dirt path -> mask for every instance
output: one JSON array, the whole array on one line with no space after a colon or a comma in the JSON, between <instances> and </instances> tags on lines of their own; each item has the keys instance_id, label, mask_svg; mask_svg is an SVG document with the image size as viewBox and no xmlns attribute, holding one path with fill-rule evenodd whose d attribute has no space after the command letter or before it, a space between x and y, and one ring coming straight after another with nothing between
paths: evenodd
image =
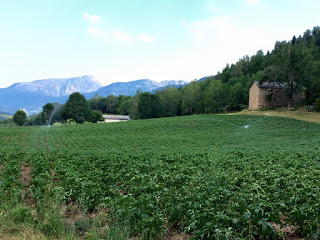
<instances>
[{"instance_id":1,"label":"dirt path","mask_svg":"<svg viewBox=\"0 0 320 240\"><path fill-rule=\"evenodd\" d=\"M229 113L226 115L257 115L274 116L291 118L304 121L316 123L320 124L320 113L314 112L300 111L302 110L292 111L287 110L279 111L270 110L266 111L257 111L247 110L243 110L243 111L235 113Z\"/></svg>"},{"instance_id":2,"label":"dirt path","mask_svg":"<svg viewBox=\"0 0 320 240\"><path fill-rule=\"evenodd\" d=\"M32 192L30 190L30 186L31 178L30 174L31 172L31 168L29 165L29 163L22 163L21 168L21 175L20 182L23 186L23 188L21 194L22 199L24 199L27 206L35 206L35 201L32 196Z\"/></svg>"},{"instance_id":3,"label":"dirt path","mask_svg":"<svg viewBox=\"0 0 320 240\"><path fill-rule=\"evenodd\" d=\"M29 166L29 163L22 163L21 168L21 181L22 185L25 185L23 186L28 187L30 184L31 179L30 175L31 169Z\"/></svg>"},{"instance_id":4,"label":"dirt path","mask_svg":"<svg viewBox=\"0 0 320 240\"><path fill-rule=\"evenodd\" d=\"M48 144L47 139L45 135L43 135L45 147L45 149L48 149Z\"/></svg>"}]
</instances>

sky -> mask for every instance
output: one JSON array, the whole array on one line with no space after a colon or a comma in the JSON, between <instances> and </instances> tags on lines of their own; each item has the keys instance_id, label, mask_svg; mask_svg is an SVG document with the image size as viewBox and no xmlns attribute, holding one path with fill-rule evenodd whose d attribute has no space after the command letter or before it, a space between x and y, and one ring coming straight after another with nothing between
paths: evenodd
<instances>
[{"instance_id":1,"label":"sky","mask_svg":"<svg viewBox=\"0 0 320 240\"><path fill-rule=\"evenodd\" d=\"M294 35L298 36L320 24L320 0L315 0L0 0L0 87L6 87L17 82L26 82L40 79L73 77L85 75L91 75L104 85L114 82L121 82L147 78L157 81L168 80L184 80L188 81L215 74L223 69L227 63L231 64L246 55L251 56L261 49L265 52L272 50L276 41L291 40Z\"/></svg>"}]
</instances>

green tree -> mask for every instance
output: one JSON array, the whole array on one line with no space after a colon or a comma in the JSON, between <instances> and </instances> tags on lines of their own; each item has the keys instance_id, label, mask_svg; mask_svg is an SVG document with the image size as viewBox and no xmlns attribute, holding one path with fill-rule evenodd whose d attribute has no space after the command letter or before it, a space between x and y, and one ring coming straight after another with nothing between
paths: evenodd
<instances>
[{"instance_id":1,"label":"green tree","mask_svg":"<svg viewBox=\"0 0 320 240\"><path fill-rule=\"evenodd\" d=\"M87 118L88 118L89 112L89 106L87 101L85 97L79 93L77 92L72 94L71 94L63 109L63 117L66 121L68 119L72 119L77 123L84 123Z\"/></svg>"},{"instance_id":2,"label":"green tree","mask_svg":"<svg viewBox=\"0 0 320 240\"><path fill-rule=\"evenodd\" d=\"M103 106L100 106L100 102L104 102L102 101L106 99L102 97L100 97L100 96L96 94L95 97L92 98L88 100L89 108L92 110L98 110L103 111L103 109L104 111Z\"/></svg>"},{"instance_id":3,"label":"green tree","mask_svg":"<svg viewBox=\"0 0 320 240\"><path fill-rule=\"evenodd\" d=\"M113 114L117 113L118 108L119 104L119 98L114 95L109 95L106 99L106 112L109 113Z\"/></svg>"},{"instance_id":4,"label":"green tree","mask_svg":"<svg viewBox=\"0 0 320 240\"><path fill-rule=\"evenodd\" d=\"M138 90L131 100L130 103L130 107L128 111L130 116L130 118L134 119L138 119L139 117L139 112L138 108L140 96L142 93L142 91L140 90Z\"/></svg>"},{"instance_id":5,"label":"green tree","mask_svg":"<svg viewBox=\"0 0 320 240\"><path fill-rule=\"evenodd\" d=\"M88 121L94 123L98 123L96 122L102 121L100 122L104 121L103 115L101 111L97 110L91 110L89 115L88 117Z\"/></svg>"},{"instance_id":6,"label":"green tree","mask_svg":"<svg viewBox=\"0 0 320 240\"><path fill-rule=\"evenodd\" d=\"M231 110L241 110L243 106L248 104L246 97L246 92L250 91L244 87L243 86L240 82L237 82L237 83L230 87L229 91L228 92L228 104Z\"/></svg>"},{"instance_id":7,"label":"green tree","mask_svg":"<svg viewBox=\"0 0 320 240\"><path fill-rule=\"evenodd\" d=\"M170 117L179 115L179 111L181 107L182 96L180 91L177 89L168 87L166 88L160 92L159 91L161 103L163 107L163 113L165 117Z\"/></svg>"},{"instance_id":8,"label":"green tree","mask_svg":"<svg viewBox=\"0 0 320 240\"><path fill-rule=\"evenodd\" d=\"M158 94L151 94L150 98L151 102L151 118L157 118L162 117L163 113L163 106L162 106L160 98Z\"/></svg>"},{"instance_id":9,"label":"green tree","mask_svg":"<svg viewBox=\"0 0 320 240\"><path fill-rule=\"evenodd\" d=\"M119 98L119 103L118 112L123 115L128 115L130 110L131 103L132 97L130 96L126 96L120 95Z\"/></svg>"},{"instance_id":10,"label":"green tree","mask_svg":"<svg viewBox=\"0 0 320 240\"><path fill-rule=\"evenodd\" d=\"M313 76L312 77L314 71L313 66L314 65L312 51L305 43L297 44L292 45L291 43L281 42L277 48L274 64L270 66L265 69L265 74L264 79L271 82L277 82L286 83L286 93L289 99L288 105L291 106L294 104L294 96L302 91L303 89L311 84ZM310 33L306 33L306 37L308 37Z\"/></svg>"},{"instance_id":11,"label":"green tree","mask_svg":"<svg viewBox=\"0 0 320 240\"><path fill-rule=\"evenodd\" d=\"M47 104L43 106L43 115L46 123L48 123L55 108L55 106L51 103L47 103Z\"/></svg>"},{"instance_id":12,"label":"green tree","mask_svg":"<svg viewBox=\"0 0 320 240\"><path fill-rule=\"evenodd\" d=\"M20 110L16 111L16 112L13 117L13 120L16 125L20 126L24 125L27 121L27 115L24 111Z\"/></svg>"},{"instance_id":13,"label":"green tree","mask_svg":"<svg viewBox=\"0 0 320 240\"><path fill-rule=\"evenodd\" d=\"M190 114L201 113L201 105L202 101L201 96L201 90L200 85L198 82L194 81L183 88L182 103L182 113L187 115Z\"/></svg>"},{"instance_id":14,"label":"green tree","mask_svg":"<svg viewBox=\"0 0 320 240\"><path fill-rule=\"evenodd\" d=\"M227 85L223 83L219 80L215 80L210 83L205 92L205 112L208 113L214 113L223 112L226 110L227 106L228 90Z\"/></svg>"},{"instance_id":15,"label":"green tree","mask_svg":"<svg viewBox=\"0 0 320 240\"><path fill-rule=\"evenodd\" d=\"M144 92L140 94L138 104L138 118L143 119L151 118L152 114L152 107L151 94L148 92Z\"/></svg>"}]
</instances>

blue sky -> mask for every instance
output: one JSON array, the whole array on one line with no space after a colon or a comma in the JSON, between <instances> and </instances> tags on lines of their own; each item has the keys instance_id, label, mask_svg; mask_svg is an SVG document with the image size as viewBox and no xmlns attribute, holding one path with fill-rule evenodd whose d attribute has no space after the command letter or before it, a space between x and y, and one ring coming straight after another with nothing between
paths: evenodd
<instances>
[{"instance_id":1,"label":"blue sky","mask_svg":"<svg viewBox=\"0 0 320 240\"><path fill-rule=\"evenodd\" d=\"M300 35L306 30L320 24L320 0L168 0L23 0L0 0L0 87L6 87L16 82L32 81L38 79L68 77L91 75L105 85L117 81L127 81L146 78L158 81L165 80L191 80L219 72L227 63L233 63L245 55L252 55L258 50L271 50L276 40L290 40L293 35Z\"/></svg>"}]
</instances>

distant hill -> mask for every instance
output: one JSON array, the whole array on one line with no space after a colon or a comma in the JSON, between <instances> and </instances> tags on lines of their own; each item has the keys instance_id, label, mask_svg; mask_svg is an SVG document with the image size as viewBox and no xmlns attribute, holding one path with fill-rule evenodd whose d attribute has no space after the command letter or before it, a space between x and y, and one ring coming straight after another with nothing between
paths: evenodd
<instances>
[{"instance_id":1,"label":"distant hill","mask_svg":"<svg viewBox=\"0 0 320 240\"><path fill-rule=\"evenodd\" d=\"M88 93L95 91L103 86L91 76L85 76L80 77L68 78L56 78L32 81L33 82L17 83L12 85L7 88L0 89L0 109L7 112L14 113L17 109L24 108L31 112L36 112L43 107L42 106L48 102L54 102L63 103L67 100L68 96L74 92Z\"/></svg>"},{"instance_id":2,"label":"distant hill","mask_svg":"<svg viewBox=\"0 0 320 240\"><path fill-rule=\"evenodd\" d=\"M81 77L67 78L63 78L59 79L55 78L50 79L38 80L30 82L16 83L5 89L5 92L26 92L31 93L35 95L42 95L46 96L55 97L68 96L73 93L76 92L86 93L95 91L103 85L97 81L91 76L86 75Z\"/></svg>"},{"instance_id":3,"label":"distant hill","mask_svg":"<svg viewBox=\"0 0 320 240\"><path fill-rule=\"evenodd\" d=\"M0 120L4 120L8 118L12 117L12 114L2 111L0 111Z\"/></svg>"},{"instance_id":4,"label":"distant hill","mask_svg":"<svg viewBox=\"0 0 320 240\"><path fill-rule=\"evenodd\" d=\"M158 89L161 89L168 86L178 85L181 86L188 84L188 82L187 81L179 80L167 80L160 82L153 81L149 79L139 79L141 80L137 80L128 82L116 82L109 85L101 88L97 90L97 91L93 93L87 94L88 99L89 98L94 96L94 94L98 94L99 96L106 97L112 94L117 96L120 95L131 95L131 96L135 95L138 90L142 90L144 92L152 92Z\"/></svg>"},{"instance_id":5,"label":"distant hill","mask_svg":"<svg viewBox=\"0 0 320 240\"><path fill-rule=\"evenodd\" d=\"M205 76L207 77L203 77L197 80L198 82L203 81L213 76Z\"/></svg>"},{"instance_id":6,"label":"distant hill","mask_svg":"<svg viewBox=\"0 0 320 240\"><path fill-rule=\"evenodd\" d=\"M188 84L188 81L178 80L167 80L160 82L153 81L149 79L143 79L126 82L116 82L103 87L102 85L91 76L86 75L81 77L67 78L56 78L32 81L32 82L15 83L7 88L0 88L0 110L14 114L13 113L19 109L26 109L31 114L40 111L43 105L49 102L65 103L69 96L74 92L79 92L85 95L88 100L97 94L101 96L106 97L112 94L115 95L135 95L138 90L145 92L151 92L157 89L162 89L168 86L182 86Z\"/></svg>"},{"instance_id":7,"label":"distant hill","mask_svg":"<svg viewBox=\"0 0 320 240\"><path fill-rule=\"evenodd\" d=\"M169 85L162 87L159 88L152 91L150 92L153 94L154 94L158 91L161 91L169 87L169 88L173 88L180 89L180 88L185 86L188 84L184 84L182 85Z\"/></svg>"}]
</instances>

